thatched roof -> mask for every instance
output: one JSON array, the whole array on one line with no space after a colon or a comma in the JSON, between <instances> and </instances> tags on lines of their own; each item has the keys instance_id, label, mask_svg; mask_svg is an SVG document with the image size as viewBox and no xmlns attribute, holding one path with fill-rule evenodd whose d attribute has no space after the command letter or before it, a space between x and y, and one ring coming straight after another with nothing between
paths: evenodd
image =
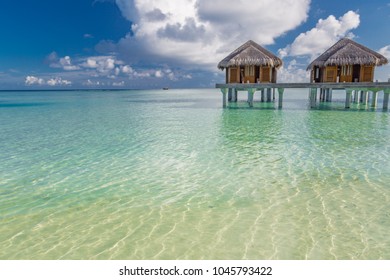
<instances>
[{"instance_id":1,"label":"thatched roof","mask_svg":"<svg viewBox=\"0 0 390 280\"><path fill-rule=\"evenodd\" d=\"M232 66L253 66L251 65L260 66L269 66L279 68L282 64L282 60L267 50L251 40L250 40L238 48L221 61L218 65L218 69L223 69Z\"/></svg>"},{"instance_id":2,"label":"thatched roof","mask_svg":"<svg viewBox=\"0 0 390 280\"><path fill-rule=\"evenodd\" d=\"M311 70L315 66L321 67L331 65L351 65L355 64L364 65L372 65L379 66L388 63L388 60L382 55L370 49L347 38L343 38L327 50L311 63L307 68L307 70Z\"/></svg>"}]
</instances>

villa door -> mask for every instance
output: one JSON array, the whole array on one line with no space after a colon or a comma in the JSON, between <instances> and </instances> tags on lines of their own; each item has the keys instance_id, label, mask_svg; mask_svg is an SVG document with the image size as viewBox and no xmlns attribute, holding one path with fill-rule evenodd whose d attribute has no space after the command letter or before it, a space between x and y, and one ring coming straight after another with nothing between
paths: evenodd
<instances>
[{"instance_id":1,"label":"villa door","mask_svg":"<svg viewBox=\"0 0 390 280\"><path fill-rule=\"evenodd\" d=\"M230 74L229 79L229 83L238 83L239 81L238 69L236 68L229 68Z\"/></svg>"},{"instance_id":2,"label":"villa door","mask_svg":"<svg viewBox=\"0 0 390 280\"><path fill-rule=\"evenodd\" d=\"M331 82L335 83L337 80L337 66L328 66L326 67L325 80L324 82Z\"/></svg>"},{"instance_id":3,"label":"villa door","mask_svg":"<svg viewBox=\"0 0 390 280\"><path fill-rule=\"evenodd\" d=\"M340 80L338 81L343 82L352 82L352 65L344 65L342 66L341 67Z\"/></svg>"},{"instance_id":4,"label":"villa door","mask_svg":"<svg viewBox=\"0 0 390 280\"><path fill-rule=\"evenodd\" d=\"M363 82L372 82L373 80L374 69L373 66L362 66L361 69L361 77L360 81Z\"/></svg>"},{"instance_id":5,"label":"villa door","mask_svg":"<svg viewBox=\"0 0 390 280\"><path fill-rule=\"evenodd\" d=\"M271 67L261 67L260 76L260 82L270 83L269 82L271 81L270 68Z\"/></svg>"}]
</instances>

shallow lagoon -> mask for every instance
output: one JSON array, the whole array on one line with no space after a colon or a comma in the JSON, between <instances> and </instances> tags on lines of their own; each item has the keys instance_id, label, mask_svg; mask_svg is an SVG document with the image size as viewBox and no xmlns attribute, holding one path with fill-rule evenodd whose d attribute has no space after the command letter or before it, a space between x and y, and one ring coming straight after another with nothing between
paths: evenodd
<instances>
[{"instance_id":1,"label":"shallow lagoon","mask_svg":"<svg viewBox=\"0 0 390 280\"><path fill-rule=\"evenodd\" d=\"M283 110L277 110L277 104L256 103L251 110L244 101L245 93L240 94L238 103L222 110L220 92L215 89L194 90L140 91L0 92L0 259L390 259L390 118L388 112L382 112L380 99L377 110L354 104L350 110L344 110L344 93L335 93L332 104L326 103L315 109L308 109L308 90L285 90Z\"/></svg>"}]
</instances>

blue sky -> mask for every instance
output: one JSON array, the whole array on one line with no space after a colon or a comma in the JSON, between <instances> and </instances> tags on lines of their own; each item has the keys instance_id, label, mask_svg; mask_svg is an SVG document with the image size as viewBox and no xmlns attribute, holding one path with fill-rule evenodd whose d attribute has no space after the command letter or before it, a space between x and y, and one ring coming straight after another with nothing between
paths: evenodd
<instances>
[{"instance_id":1,"label":"blue sky","mask_svg":"<svg viewBox=\"0 0 390 280\"><path fill-rule=\"evenodd\" d=\"M316 0L149 0L16 0L3 2L0 11L0 89L147 88L176 87L213 87L215 83L224 81L224 73L215 67L223 57L251 38L283 58L284 64L278 76L279 81L308 81L308 73L305 69L310 61L342 37L347 36L390 58L390 0L321 1ZM390 65L376 68L375 79L386 81L390 76Z\"/></svg>"}]
</instances>

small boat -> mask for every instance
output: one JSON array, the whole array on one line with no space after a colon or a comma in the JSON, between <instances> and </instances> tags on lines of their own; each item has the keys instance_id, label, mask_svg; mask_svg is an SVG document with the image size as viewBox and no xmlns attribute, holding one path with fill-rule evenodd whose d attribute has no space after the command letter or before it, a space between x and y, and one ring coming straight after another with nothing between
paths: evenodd
<instances>
[{"instance_id":1,"label":"small boat","mask_svg":"<svg viewBox=\"0 0 390 280\"><path fill-rule=\"evenodd\" d=\"M170 88L166 87L163 87L163 90L168 90Z\"/></svg>"}]
</instances>

